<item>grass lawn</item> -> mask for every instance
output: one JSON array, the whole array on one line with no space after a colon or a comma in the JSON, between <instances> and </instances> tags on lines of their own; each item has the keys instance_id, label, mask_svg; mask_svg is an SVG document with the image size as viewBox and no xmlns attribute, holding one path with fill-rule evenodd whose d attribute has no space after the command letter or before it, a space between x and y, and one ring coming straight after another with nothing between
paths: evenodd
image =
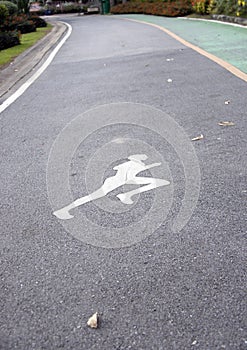
<instances>
[{"instance_id":1,"label":"grass lawn","mask_svg":"<svg viewBox=\"0 0 247 350\"><path fill-rule=\"evenodd\" d=\"M52 27L51 24L47 24L47 27L41 28L37 28L36 32L34 32L26 34L22 34L21 39L21 44L1 51L0 56L0 68L9 63L16 57L34 44L43 37L50 31Z\"/></svg>"}]
</instances>

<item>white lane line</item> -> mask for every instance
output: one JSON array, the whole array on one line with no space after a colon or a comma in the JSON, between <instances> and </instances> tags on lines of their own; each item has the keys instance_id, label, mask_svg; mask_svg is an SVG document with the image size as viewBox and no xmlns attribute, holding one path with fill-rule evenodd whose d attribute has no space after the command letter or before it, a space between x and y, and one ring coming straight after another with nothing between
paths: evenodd
<instances>
[{"instance_id":1,"label":"white lane line","mask_svg":"<svg viewBox=\"0 0 247 350\"><path fill-rule=\"evenodd\" d=\"M207 19L195 18L179 17L178 18L180 19L194 21L198 21L211 22L219 24L229 25L231 26L243 28L247 29L247 26L235 23L230 22L226 22L218 20Z\"/></svg>"},{"instance_id":2,"label":"white lane line","mask_svg":"<svg viewBox=\"0 0 247 350\"><path fill-rule=\"evenodd\" d=\"M61 22L64 23L68 28L68 30L66 34L63 38L51 53L47 59L44 63L27 81L14 93L0 105L0 113L1 113L15 101L27 90L46 69L50 64L60 49L72 33L72 29L71 25L65 22Z\"/></svg>"}]
</instances>

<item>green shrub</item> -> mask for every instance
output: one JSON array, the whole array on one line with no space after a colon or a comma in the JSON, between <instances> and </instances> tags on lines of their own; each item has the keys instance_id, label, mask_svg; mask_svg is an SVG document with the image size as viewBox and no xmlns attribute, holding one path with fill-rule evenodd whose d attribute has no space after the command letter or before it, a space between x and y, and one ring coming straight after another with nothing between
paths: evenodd
<instances>
[{"instance_id":1,"label":"green shrub","mask_svg":"<svg viewBox=\"0 0 247 350\"><path fill-rule=\"evenodd\" d=\"M10 16L11 15L16 14L18 12L18 8L17 5L9 1L0 1L0 5L5 5L7 8Z\"/></svg>"},{"instance_id":2,"label":"green shrub","mask_svg":"<svg viewBox=\"0 0 247 350\"><path fill-rule=\"evenodd\" d=\"M37 16L30 16L29 19L34 22L36 28L40 28L48 26L47 25L47 24L45 20Z\"/></svg>"},{"instance_id":3,"label":"green shrub","mask_svg":"<svg viewBox=\"0 0 247 350\"><path fill-rule=\"evenodd\" d=\"M209 13L209 1L207 0L193 0L192 3L192 7L195 13L199 14L204 15Z\"/></svg>"},{"instance_id":4,"label":"green shrub","mask_svg":"<svg viewBox=\"0 0 247 350\"><path fill-rule=\"evenodd\" d=\"M210 0L210 2L208 6L208 13L217 14L222 14L232 16L243 16L243 17L247 16L247 5L246 0Z\"/></svg>"},{"instance_id":5,"label":"green shrub","mask_svg":"<svg viewBox=\"0 0 247 350\"><path fill-rule=\"evenodd\" d=\"M66 3L66 2L64 3L60 3L62 4L58 7L53 7L52 10L55 13L76 13L81 12L82 6L81 4L70 2Z\"/></svg>"},{"instance_id":6,"label":"green shrub","mask_svg":"<svg viewBox=\"0 0 247 350\"><path fill-rule=\"evenodd\" d=\"M0 24L4 22L4 20L8 17L9 13L8 9L7 9L6 5L2 4L0 4Z\"/></svg>"},{"instance_id":7,"label":"green shrub","mask_svg":"<svg viewBox=\"0 0 247 350\"><path fill-rule=\"evenodd\" d=\"M229 11L229 8L233 6L231 5L236 5L237 3L237 1L227 0L216 0L214 8L213 13L229 15L235 12L236 11Z\"/></svg>"},{"instance_id":8,"label":"green shrub","mask_svg":"<svg viewBox=\"0 0 247 350\"><path fill-rule=\"evenodd\" d=\"M192 4L193 12L203 15L208 14L226 15L231 16L238 16L247 17L247 0L191 0Z\"/></svg>"},{"instance_id":9,"label":"green shrub","mask_svg":"<svg viewBox=\"0 0 247 350\"><path fill-rule=\"evenodd\" d=\"M20 37L18 32L17 31L13 31L11 32L0 32L0 50L3 50L14 46L20 44Z\"/></svg>"},{"instance_id":10,"label":"green shrub","mask_svg":"<svg viewBox=\"0 0 247 350\"><path fill-rule=\"evenodd\" d=\"M75 3L64 3L63 6L63 12L66 13L76 13L80 11L80 5L79 5Z\"/></svg>"},{"instance_id":11,"label":"green shrub","mask_svg":"<svg viewBox=\"0 0 247 350\"><path fill-rule=\"evenodd\" d=\"M238 4L237 13L236 11L237 16L247 17L247 4L246 0L238 0Z\"/></svg>"},{"instance_id":12,"label":"green shrub","mask_svg":"<svg viewBox=\"0 0 247 350\"><path fill-rule=\"evenodd\" d=\"M21 32L21 34L28 33L36 31L36 27L33 21L31 21L27 15L23 14L21 14L17 15L9 16L3 23L0 27L0 31L7 31L5 32L16 30Z\"/></svg>"},{"instance_id":13,"label":"green shrub","mask_svg":"<svg viewBox=\"0 0 247 350\"><path fill-rule=\"evenodd\" d=\"M87 12L87 6L83 5L83 2L87 2L87 0L82 0L82 3L76 3L70 2L60 3L58 7L58 5L50 4L45 5L45 6L35 13L38 15L50 15L55 14L70 13L74 13Z\"/></svg>"},{"instance_id":14,"label":"green shrub","mask_svg":"<svg viewBox=\"0 0 247 350\"><path fill-rule=\"evenodd\" d=\"M17 30L20 31L21 34L24 34L34 32L36 31L36 27L33 21L28 20L28 21L25 22L17 25Z\"/></svg>"},{"instance_id":15,"label":"green shrub","mask_svg":"<svg viewBox=\"0 0 247 350\"><path fill-rule=\"evenodd\" d=\"M216 5L216 0L211 0L209 1L208 10L209 15L210 14L214 13L214 12Z\"/></svg>"},{"instance_id":16,"label":"green shrub","mask_svg":"<svg viewBox=\"0 0 247 350\"><path fill-rule=\"evenodd\" d=\"M111 13L116 14L122 14L137 13L154 15L169 16L167 17L183 16L188 14L192 12L192 7L190 1L186 0L168 0L164 1L156 0L145 1L137 0L114 6L111 9Z\"/></svg>"}]
</instances>

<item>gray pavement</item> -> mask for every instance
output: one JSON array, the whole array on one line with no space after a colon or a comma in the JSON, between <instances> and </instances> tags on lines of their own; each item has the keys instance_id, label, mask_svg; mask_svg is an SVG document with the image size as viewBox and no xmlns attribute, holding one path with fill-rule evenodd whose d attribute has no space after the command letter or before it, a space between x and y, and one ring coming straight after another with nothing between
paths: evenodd
<instances>
[{"instance_id":1,"label":"gray pavement","mask_svg":"<svg viewBox=\"0 0 247 350\"><path fill-rule=\"evenodd\" d=\"M0 125L1 259L1 350L19 349L137 349L245 349L247 341L245 324L246 318L245 270L246 198L246 83L213 62L193 51L155 28L117 18L96 16L88 17L71 16L64 20L73 26L72 34L48 68L25 93L1 114ZM169 192L158 189L140 195L132 206L126 207L115 198L117 193L109 194L106 200L88 204L77 209L74 219L65 223L51 214L59 205L51 200L50 172L55 175L54 186L58 193L65 178L59 167L61 160L70 162L67 173L73 198L84 195L88 189L96 189L99 184L96 180L113 176L112 169L122 153L140 151L150 154L150 163L160 161L164 166L161 173L150 173L170 180ZM182 206L187 184L197 180L198 172L193 171L198 164L201 176L200 192L196 207L188 222L180 231L171 228ZM115 248L104 248L103 239L111 241L119 228L128 233L129 244ZM141 223L145 220L144 231L161 219L160 226L137 242L133 242ZM96 310L100 315L100 328L91 330L86 324L87 320ZM156 217L152 210L158 204L170 207L166 217ZM98 228L98 244L89 244L87 234L93 226ZM221 121L232 121L234 126L224 127L217 125ZM77 224L80 217L86 217L89 226ZM72 149L79 135L84 135L77 149ZM203 139L192 143L190 139L201 134L205 135ZM114 235L103 238L107 229ZM126 103L130 106L129 113L124 114ZM192 166L186 176L186 164ZM73 229L80 231L76 239ZM174 125L180 125L174 134ZM195 187L190 196L197 194ZM193 161L195 152L198 163ZM64 158L68 152L72 158ZM64 197L61 190L61 205Z\"/></svg>"}]
</instances>

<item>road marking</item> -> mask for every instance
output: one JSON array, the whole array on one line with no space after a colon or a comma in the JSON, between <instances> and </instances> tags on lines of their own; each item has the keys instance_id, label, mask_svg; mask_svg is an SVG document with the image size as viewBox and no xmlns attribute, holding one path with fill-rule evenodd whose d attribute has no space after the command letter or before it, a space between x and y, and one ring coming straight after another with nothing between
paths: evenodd
<instances>
[{"instance_id":1,"label":"road marking","mask_svg":"<svg viewBox=\"0 0 247 350\"><path fill-rule=\"evenodd\" d=\"M56 47L54 49L49 56L42 66L25 82L20 88L7 99L0 105L0 113L1 113L20 97L39 77L46 69L50 64L60 49L64 44L71 34L72 33L72 29L71 25L65 22L60 22L65 24L68 28L68 30L66 34Z\"/></svg>"},{"instance_id":2,"label":"road marking","mask_svg":"<svg viewBox=\"0 0 247 350\"><path fill-rule=\"evenodd\" d=\"M177 235L190 220L196 207L200 192L200 168L195 149L189 137L177 122L166 113L150 106L124 102L126 103L112 103L95 107L79 115L65 126L58 135L51 148L47 165L47 189L52 213L79 198L78 191L83 188L83 195L92 194L102 186L106 178L117 175L110 169L127 161L131 154L146 154L150 158L143 165L159 162L160 166L150 169L151 174L139 173L137 177L146 176L144 187L149 177L169 180L170 184L145 193L147 196L136 198L133 205L125 205L115 196L121 192L127 192L133 188L119 188L108 195L82 206L79 212L77 207L70 212L75 217L70 220L58 220L64 229L74 237L84 243L99 247L110 248L120 248L129 246L141 241L155 232L161 225ZM89 148L88 140L94 140ZM76 169L77 177L71 177ZM137 189L140 185L134 184L133 189ZM77 171L77 163L81 170Z\"/></svg>"},{"instance_id":3,"label":"road marking","mask_svg":"<svg viewBox=\"0 0 247 350\"><path fill-rule=\"evenodd\" d=\"M219 24L222 24L230 26L238 27L247 29L244 25L239 24L230 22L226 22L218 20L207 19L195 18L181 17L177 17L182 20L197 21L207 22L211 22Z\"/></svg>"},{"instance_id":4,"label":"road marking","mask_svg":"<svg viewBox=\"0 0 247 350\"><path fill-rule=\"evenodd\" d=\"M155 163L147 165L142 161L148 158L146 154L136 154L128 157L129 161L116 166L112 169L118 171L115 175L106 179L103 184L101 188L90 194L80 198L68 205L63 208L56 211L53 214L60 219L65 220L73 218L73 217L69 212L70 210L89 202L103 197L112 191L124 185L145 185L136 189L125 193L121 193L117 195L121 202L125 204L133 204L132 196L163 186L169 185L171 182L161 179L154 178L148 177L141 177L135 176L141 172L161 165L161 163Z\"/></svg>"},{"instance_id":5,"label":"road marking","mask_svg":"<svg viewBox=\"0 0 247 350\"><path fill-rule=\"evenodd\" d=\"M122 18L125 20L131 21L143 24L149 25L158 29L164 32L178 41L184 45L192 49L202 55L213 61L236 76L241 79L247 82L247 74L243 72L229 63L219 58L212 54L207 52L199 47L185 40L179 36L167 29L161 26L156 24L134 19L126 18Z\"/></svg>"}]
</instances>

